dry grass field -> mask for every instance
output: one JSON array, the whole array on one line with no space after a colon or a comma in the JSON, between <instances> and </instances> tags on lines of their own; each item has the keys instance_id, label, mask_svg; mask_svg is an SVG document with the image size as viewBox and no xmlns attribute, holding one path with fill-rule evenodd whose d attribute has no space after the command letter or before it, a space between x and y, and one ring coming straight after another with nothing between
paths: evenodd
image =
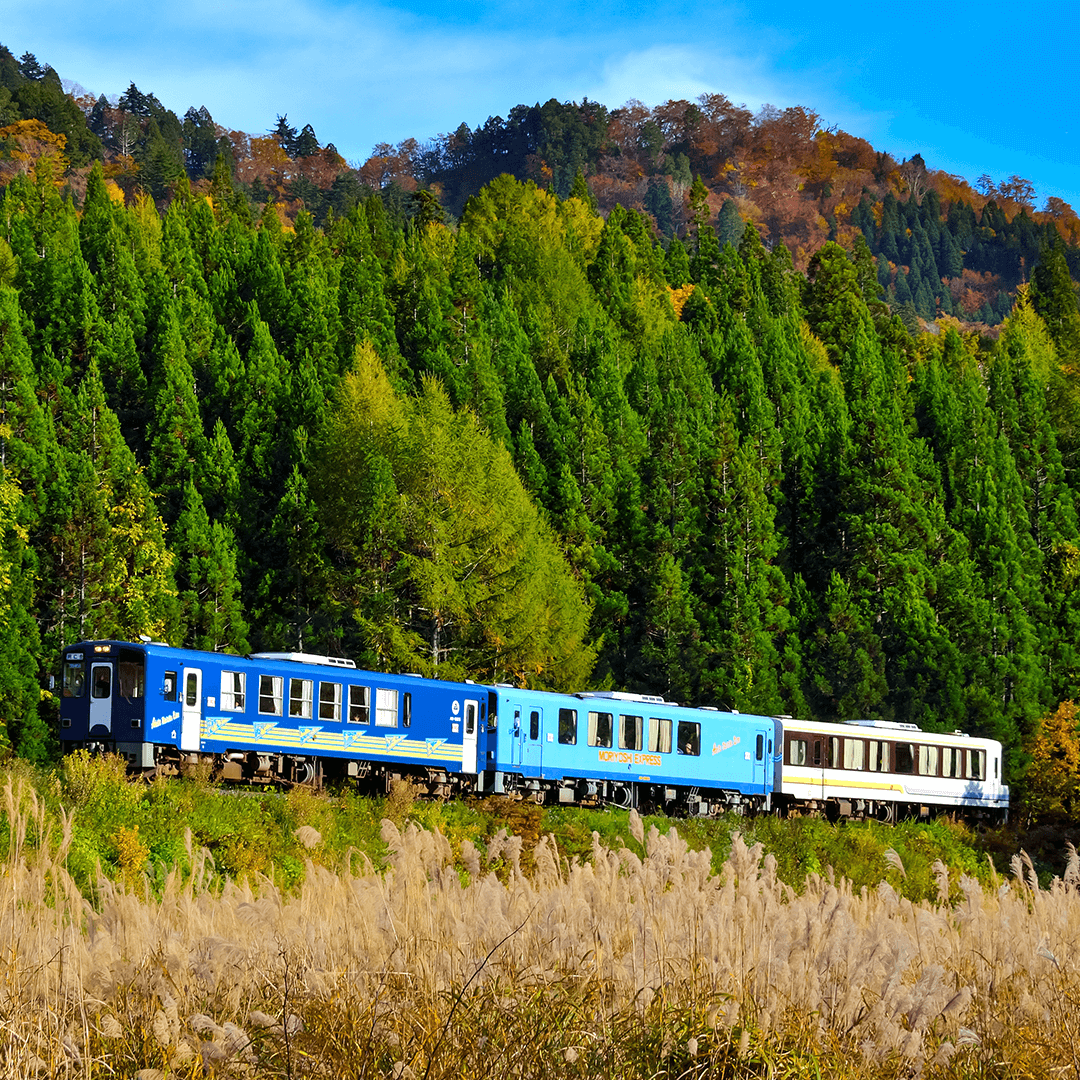
<instances>
[{"instance_id":1,"label":"dry grass field","mask_svg":"<svg viewBox=\"0 0 1080 1080\"><path fill-rule=\"evenodd\" d=\"M414 1078L561 1077L1080 1077L1080 862L1073 851L1065 878L1042 889L1029 865L1017 860L1012 877L987 886L940 871L938 902L912 903L886 883L857 893L844 881L813 875L800 893L779 882L772 858L738 840L719 875L711 871L709 853L690 851L674 829L665 837L631 814L631 844L615 852L595 843L591 858L567 861L542 837L523 871L521 840L500 835L481 852L466 841L457 859L440 834L384 822L388 867L341 874L310 864L301 887L288 894L260 876L212 888L193 851L194 872L152 891L145 881L100 882L93 902L84 899L65 866L72 821L49 815L31 785L13 778L3 792L10 839L0 875L0 1074L4 1077L410 1077Z\"/></svg>"}]
</instances>

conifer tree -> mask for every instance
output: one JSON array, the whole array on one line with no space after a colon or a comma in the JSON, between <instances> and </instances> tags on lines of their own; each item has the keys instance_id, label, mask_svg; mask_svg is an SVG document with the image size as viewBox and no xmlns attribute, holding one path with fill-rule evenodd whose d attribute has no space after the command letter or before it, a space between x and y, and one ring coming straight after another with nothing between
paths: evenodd
<instances>
[{"instance_id":1,"label":"conifer tree","mask_svg":"<svg viewBox=\"0 0 1080 1080\"><path fill-rule=\"evenodd\" d=\"M174 529L173 551L177 558L176 575L180 609L179 615L186 627L184 640L189 647L211 651L227 650L242 654L248 652L247 627L240 604L237 571L236 541L231 529L220 522L211 522L194 484L189 481L185 486L183 506Z\"/></svg>"},{"instance_id":2,"label":"conifer tree","mask_svg":"<svg viewBox=\"0 0 1080 1080\"><path fill-rule=\"evenodd\" d=\"M396 369L397 344L393 322L385 296L385 275L377 257L363 209L357 206L347 217L335 223L330 240L339 257L338 306L341 322L341 334L338 352L341 370L347 369L359 345L369 340L379 354L386 357L390 370Z\"/></svg>"},{"instance_id":3,"label":"conifer tree","mask_svg":"<svg viewBox=\"0 0 1080 1080\"><path fill-rule=\"evenodd\" d=\"M357 493L371 483L371 464L385 462L377 471L386 479L388 470L398 497L391 499L384 481L378 486L402 544L391 568L370 567L375 574L390 570L408 603L400 612L380 612L376 621L362 605L359 614L373 648L386 663L442 675L483 674L486 679L571 687L586 678L594 656L584 640L589 614L581 590L567 570L554 540L514 473L508 454L490 441L470 414L454 411L441 387L429 379L415 401L396 397L374 353L361 348L354 371L342 382L340 397L329 421L318 474L318 499L329 535L342 550L361 550L371 519L351 508L360 506Z\"/></svg>"},{"instance_id":4,"label":"conifer tree","mask_svg":"<svg viewBox=\"0 0 1080 1080\"><path fill-rule=\"evenodd\" d=\"M33 615L35 558L28 544L28 532L21 522L27 515L20 507L21 494L9 471L0 469L0 751L12 751L26 760L43 763L52 755L54 742L48 727L39 713L40 693L37 677L40 664L40 641Z\"/></svg>"},{"instance_id":5,"label":"conifer tree","mask_svg":"<svg viewBox=\"0 0 1080 1080\"><path fill-rule=\"evenodd\" d=\"M168 524L175 522L181 510L186 482L193 477L196 465L205 455L205 440L200 409L195 390L195 378L187 358L178 312L174 302L166 300L154 349L156 355L150 390L154 405L151 422L147 434L149 479L160 500L163 517Z\"/></svg>"},{"instance_id":6,"label":"conifer tree","mask_svg":"<svg viewBox=\"0 0 1080 1080\"><path fill-rule=\"evenodd\" d=\"M145 478L128 447L124 444L116 418L107 405L97 366L92 362L63 420L64 465L57 485L63 492L63 503L50 506L50 525L53 531L49 565L44 576L45 640L53 650L70 641L97 638L130 639L142 634L165 640L175 626L174 558L165 545L164 527Z\"/></svg>"}]
</instances>

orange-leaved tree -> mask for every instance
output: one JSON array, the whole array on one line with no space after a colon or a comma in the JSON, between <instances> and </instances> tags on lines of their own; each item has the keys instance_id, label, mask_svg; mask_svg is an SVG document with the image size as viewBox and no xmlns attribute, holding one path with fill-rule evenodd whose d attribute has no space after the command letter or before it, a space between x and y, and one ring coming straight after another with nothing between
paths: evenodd
<instances>
[{"instance_id":1,"label":"orange-leaved tree","mask_svg":"<svg viewBox=\"0 0 1080 1080\"><path fill-rule=\"evenodd\" d=\"M1036 726L1032 740L1029 744L1030 762L1025 772L1024 795L1023 800L1030 814L1037 818L1070 815L1080 806L1080 729L1077 718L1077 706L1071 699L1061 703L1055 711L1042 718Z\"/></svg>"}]
</instances>

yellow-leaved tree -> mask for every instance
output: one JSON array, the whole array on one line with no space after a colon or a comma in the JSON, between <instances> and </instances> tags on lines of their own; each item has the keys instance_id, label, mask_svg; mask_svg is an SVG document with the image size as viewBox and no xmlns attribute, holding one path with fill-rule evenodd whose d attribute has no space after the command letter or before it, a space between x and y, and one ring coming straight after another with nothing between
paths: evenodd
<instances>
[{"instance_id":1,"label":"yellow-leaved tree","mask_svg":"<svg viewBox=\"0 0 1080 1080\"><path fill-rule=\"evenodd\" d=\"M1055 711L1042 718L1036 726L1034 736L1028 747L1031 759L1025 774L1024 801L1032 817L1043 818L1064 815L1071 816L1080 803L1080 726L1077 719L1077 704L1069 700L1061 703Z\"/></svg>"}]
</instances>

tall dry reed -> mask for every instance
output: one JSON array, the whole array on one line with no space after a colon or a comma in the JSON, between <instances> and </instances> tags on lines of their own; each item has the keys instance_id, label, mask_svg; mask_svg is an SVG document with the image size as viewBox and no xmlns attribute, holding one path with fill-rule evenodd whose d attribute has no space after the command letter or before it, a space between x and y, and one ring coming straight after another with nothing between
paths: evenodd
<instances>
[{"instance_id":1,"label":"tall dry reed","mask_svg":"<svg viewBox=\"0 0 1080 1080\"><path fill-rule=\"evenodd\" d=\"M12 838L0 882L0 1074L15 1076L308 1076L485 1077L492 1076L1010 1076L1080 1075L1075 1046L1080 1020L1080 867L1074 851L1065 879L1041 889L1028 862L1018 860L1013 877L988 891L969 878L958 882L963 901L950 903L948 874L939 867L940 901L913 905L884 884L856 895L846 882L812 876L800 894L779 882L772 858L738 840L720 874L711 873L709 853L690 851L674 830L666 837L630 818L640 852L594 847L590 861L562 860L549 837L541 840L525 875L520 840L500 834L484 853L466 843L458 864L440 834L383 823L391 858L385 871L335 874L311 864L300 892L287 897L267 878L210 891L199 863L187 881L173 875L158 898L147 888L101 881L94 904L82 900L63 867L71 820L50 835L46 813L31 788L9 784L3 795Z\"/></svg>"}]
</instances>

